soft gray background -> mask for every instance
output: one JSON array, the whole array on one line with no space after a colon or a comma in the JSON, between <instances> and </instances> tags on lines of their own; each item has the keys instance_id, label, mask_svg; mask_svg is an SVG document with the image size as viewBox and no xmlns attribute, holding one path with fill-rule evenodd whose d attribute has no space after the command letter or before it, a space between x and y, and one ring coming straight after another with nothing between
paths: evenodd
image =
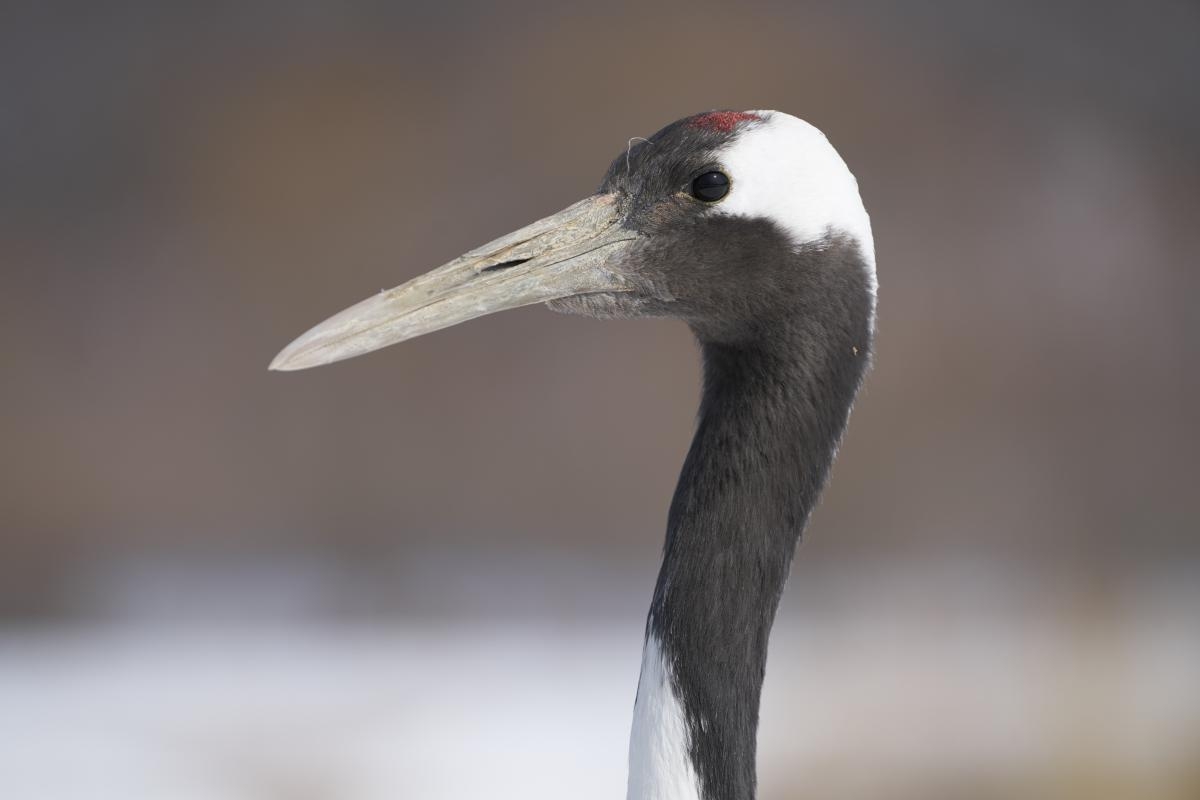
<instances>
[{"instance_id":1,"label":"soft gray background","mask_svg":"<svg viewBox=\"0 0 1200 800\"><path fill-rule=\"evenodd\" d=\"M643 611L652 585L670 492L690 436L699 367L686 329L667 321L600 323L524 308L313 373L268 374L264 366L281 346L328 314L589 193L628 138L705 108L779 108L809 119L828 134L856 173L875 227L881 285L878 354L824 499L797 558L769 668L761 760L764 797L1194 797L1200 786L1200 501L1197 497L1200 201L1200 12L1189 2L1138 3L504 4L110 4L0 11L0 487L0 698L20 709L0 731L24 742L0 777L4 797L133 797L442 797L476 790L453 782L473 773L494 796L619 796ZM590 732L567 757L558 726ZM386 718L371 734L349 722L360 711Z\"/></svg>"}]
</instances>

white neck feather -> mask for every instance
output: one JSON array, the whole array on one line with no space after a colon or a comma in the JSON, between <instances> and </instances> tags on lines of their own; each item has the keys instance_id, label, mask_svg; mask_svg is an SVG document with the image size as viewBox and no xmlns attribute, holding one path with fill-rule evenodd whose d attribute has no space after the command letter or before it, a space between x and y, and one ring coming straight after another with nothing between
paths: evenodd
<instances>
[{"instance_id":1,"label":"white neck feather","mask_svg":"<svg viewBox=\"0 0 1200 800\"><path fill-rule=\"evenodd\" d=\"M700 800L697 775L688 753L689 741L683 709L673 690L669 666L665 660L658 642L651 633L645 643L640 679L635 705L629 756L628 800Z\"/></svg>"}]
</instances>

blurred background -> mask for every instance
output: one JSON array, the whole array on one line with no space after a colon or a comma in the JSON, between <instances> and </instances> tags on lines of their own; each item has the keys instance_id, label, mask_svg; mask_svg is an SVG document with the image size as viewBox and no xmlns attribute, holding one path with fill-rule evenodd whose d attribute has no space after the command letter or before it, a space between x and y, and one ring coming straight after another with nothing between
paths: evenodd
<instances>
[{"instance_id":1,"label":"blurred background","mask_svg":"<svg viewBox=\"0 0 1200 800\"><path fill-rule=\"evenodd\" d=\"M810 120L828 134L856 173L874 224L881 282L878 354L824 498L800 549L772 642L759 745L763 798L1200 798L1200 376L1200 224L1200 11L1194 3L850 2L833 3L383 3L33 4L0 12L0 797L226 799L623 797L627 739L644 623L673 485L690 437L700 373L687 329L670 321L595 322L528 308L481 320L360 359L310 372L269 375L265 365L286 342L335 311L590 193L627 139L706 108L779 108Z\"/></svg>"}]
</instances>

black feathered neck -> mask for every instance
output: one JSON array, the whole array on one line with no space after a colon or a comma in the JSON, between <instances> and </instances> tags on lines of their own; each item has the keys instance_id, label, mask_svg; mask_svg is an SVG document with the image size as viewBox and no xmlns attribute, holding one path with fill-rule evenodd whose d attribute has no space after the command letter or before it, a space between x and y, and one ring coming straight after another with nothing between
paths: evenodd
<instances>
[{"instance_id":1,"label":"black feathered neck","mask_svg":"<svg viewBox=\"0 0 1200 800\"><path fill-rule=\"evenodd\" d=\"M749 800L755 793L756 731L769 634L800 534L825 482L853 400L869 360L874 300L860 250L851 242L835 241L796 256L796 278L783 305L789 312L756 322L735 343L712 341L698 328L704 363L704 386L697 427L671 506L663 559L647 626L660 643L675 693L683 706L689 737L689 749L704 800Z\"/></svg>"}]
</instances>

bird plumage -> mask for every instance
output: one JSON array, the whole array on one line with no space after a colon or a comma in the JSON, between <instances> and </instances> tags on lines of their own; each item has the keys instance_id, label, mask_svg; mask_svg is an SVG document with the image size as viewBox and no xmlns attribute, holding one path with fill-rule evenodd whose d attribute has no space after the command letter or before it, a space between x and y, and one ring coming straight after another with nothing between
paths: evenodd
<instances>
[{"instance_id":1,"label":"bird plumage","mask_svg":"<svg viewBox=\"0 0 1200 800\"><path fill-rule=\"evenodd\" d=\"M801 120L776 111L721 111L680 119L647 139L636 138L614 159L595 196L344 312L310 331L279 354L272 367L290 370L338 360L504 308L540 301L559 311L596 317L670 316L687 322L701 346L704 376L697 426L669 511L662 564L652 598L631 734L629 800L747 800L755 795L756 732L769 635L797 543L825 481L871 355L877 287L871 227L854 178L822 133Z\"/></svg>"}]
</instances>

